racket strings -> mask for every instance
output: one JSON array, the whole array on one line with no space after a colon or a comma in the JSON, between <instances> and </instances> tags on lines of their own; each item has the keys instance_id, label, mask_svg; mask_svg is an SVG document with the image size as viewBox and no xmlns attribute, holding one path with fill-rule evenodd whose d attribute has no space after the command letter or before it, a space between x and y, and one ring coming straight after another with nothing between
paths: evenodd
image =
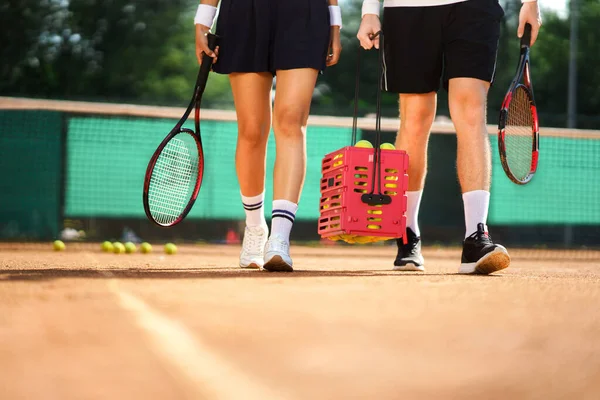
<instances>
[{"instance_id":1,"label":"racket strings","mask_svg":"<svg viewBox=\"0 0 600 400\"><path fill-rule=\"evenodd\" d=\"M509 106L505 130L505 135L506 157L509 168L515 177L520 180L523 180L530 174L532 162L533 130L533 118L531 110L531 103L529 94L524 87L518 86L514 92Z\"/></svg>"},{"instance_id":2,"label":"racket strings","mask_svg":"<svg viewBox=\"0 0 600 400\"><path fill-rule=\"evenodd\" d=\"M196 146L194 140L187 134L182 134L170 140L158 157L152 173L148 193L148 204L153 218L160 224L169 225L178 219L186 208L196 184L198 173L198 160L194 155Z\"/></svg>"}]
</instances>

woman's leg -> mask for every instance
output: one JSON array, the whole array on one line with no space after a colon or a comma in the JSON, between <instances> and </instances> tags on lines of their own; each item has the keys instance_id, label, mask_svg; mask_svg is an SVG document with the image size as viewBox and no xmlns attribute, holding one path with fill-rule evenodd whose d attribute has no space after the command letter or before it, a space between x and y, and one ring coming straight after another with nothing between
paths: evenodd
<instances>
[{"instance_id":1,"label":"woman's leg","mask_svg":"<svg viewBox=\"0 0 600 400\"><path fill-rule=\"evenodd\" d=\"M312 97L318 74L318 70L307 68L301 69L281 70L277 71L277 86L275 100L273 121L276 143L276 157L274 173L274 195L271 234L265 254L265 269L276 271L292 271L292 261L289 255L289 239L304 181L306 170L306 125L309 114Z\"/></svg>"},{"instance_id":2,"label":"woman's leg","mask_svg":"<svg viewBox=\"0 0 600 400\"><path fill-rule=\"evenodd\" d=\"M264 248L268 235L268 230L264 215L264 191L266 148L270 129L271 115L271 108L270 93L272 85L272 77L270 73L232 73L230 79L238 123L238 138L236 150L236 170L241 192L242 200L246 215L246 227L240 260L240 267L245 268L261 268L264 261Z\"/></svg>"}]
</instances>

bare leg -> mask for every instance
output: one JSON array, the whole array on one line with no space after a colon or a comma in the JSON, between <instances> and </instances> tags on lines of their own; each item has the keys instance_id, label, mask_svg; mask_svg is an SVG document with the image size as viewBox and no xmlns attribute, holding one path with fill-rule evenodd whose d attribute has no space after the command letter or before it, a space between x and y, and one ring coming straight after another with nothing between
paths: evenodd
<instances>
[{"instance_id":1,"label":"bare leg","mask_svg":"<svg viewBox=\"0 0 600 400\"><path fill-rule=\"evenodd\" d=\"M486 224L488 211L491 174L491 153L489 139L486 127L486 101L489 83L484 81L472 78L454 78L449 81L449 105L451 116L457 132L457 168L459 181L462 189L465 211L466 237L475 232L479 223Z\"/></svg>"},{"instance_id":2,"label":"bare leg","mask_svg":"<svg viewBox=\"0 0 600 400\"><path fill-rule=\"evenodd\" d=\"M238 122L238 138L236 150L236 169L241 191L243 205L246 215L246 226L240 259L240 267L245 268L258 268L263 266L264 260L264 248L268 235L268 230L264 214L264 192L266 149L270 129L271 115L271 109L270 92L272 84L272 76L267 73L237 73L230 75L230 78Z\"/></svg>"},{"instance_id":3,"label":"bare leg","mask_svg":"<svg viewBox=\"0 0 600 400\"><path fill-rule=\"evenodd\" d=\"M276 139L276 157L274 173L274 193L271 235L266 247L264 268L271 271L292 271L292 260L289 254L289 238L295 217L306 173L306 125L309 114L312 96L316 82L318 71L310 69L277 70L277 86L275 99L273 125Z\"/></svg>"},{"instance_id":4,"label":"bare leg","mask_svg":"<svg viewBox=\"0 0 600 400\"><path fill-rule=\"evenodd\" d=\"M466 231L459 272L467 274L489 274L508 267L510 263L510 258L506 249L502 246L492 242L487 231L486 223L488 212L490 194L491 168L491 155L489 139L486 127L486 100L490 83L472 78L454 78L449 81L449 103L451 115L457 132L457 165L458 175L463 194Z\"/></svg>"}]
</instances>

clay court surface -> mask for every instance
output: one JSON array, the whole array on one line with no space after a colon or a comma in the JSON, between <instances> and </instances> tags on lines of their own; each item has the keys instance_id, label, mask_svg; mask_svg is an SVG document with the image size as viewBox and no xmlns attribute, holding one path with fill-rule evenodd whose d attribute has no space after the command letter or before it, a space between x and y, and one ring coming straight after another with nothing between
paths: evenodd
<instances>
[{"instance_id":1,"label":"clay court surface","mask_svg":"<svg viewBox=\"0 0 600 400\"><path fill-rule=\"evenodd\" d=\"M392 246L293 247L297 272L288 275L237 269L238 246L180 246L178 255L167 256L156 246L153 254L102 254L98 244L67 244L66 252L54 253L49 244L0 244L0 399L480 399L600 399L600 253L585 254L513 252L513 265L503 273L488 277L456 275L460 253L459 249L424 249L427 273L399 273L389 270L395 251Z\"/></svg>"}]
</instances>

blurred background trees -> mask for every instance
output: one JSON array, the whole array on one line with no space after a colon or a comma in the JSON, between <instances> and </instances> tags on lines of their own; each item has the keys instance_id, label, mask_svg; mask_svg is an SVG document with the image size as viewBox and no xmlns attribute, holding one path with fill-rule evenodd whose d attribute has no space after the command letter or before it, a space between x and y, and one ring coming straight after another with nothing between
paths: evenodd
<instances>
[{"instance_id":1,"label":"blurred background trees","mask_svg":"<svg viewBox=\"0 0 600 400\"><path fill-rule=\"evenodd\" d=\"M187 103L197 71L194 49L194 28L192 20L198 0L4 0L0 6L0 95L61 99L104 101L183 106ZM566 126L570 22L569 17L544 11L544 23L538 42L532 51L532 64L536 97L543 126ZM579 0L580 9L578 59L577 128L600 128L600 4L600 0ZM345 23L342 33L344 49L340 63L327 71L320 77L312 109L313 114L351 115L352 111L358 42L355 37L360 21L360 0L347 0L342 3ZM520 0L502 0L506 15L502 23L502 34L499 45L496 83L490 93L490 123L495 123L497 110L516 67L518 52L516 29ZM361 114L373 113L377 78L377 53L361 51ZM233 105L227 77L212 74L203 103L205 107L232 109ZM397 116L397 96L386 94L384 98L384 116ZM440 91L438 115L448 115L446 92Z\"/></svg>"}]
</instances>

